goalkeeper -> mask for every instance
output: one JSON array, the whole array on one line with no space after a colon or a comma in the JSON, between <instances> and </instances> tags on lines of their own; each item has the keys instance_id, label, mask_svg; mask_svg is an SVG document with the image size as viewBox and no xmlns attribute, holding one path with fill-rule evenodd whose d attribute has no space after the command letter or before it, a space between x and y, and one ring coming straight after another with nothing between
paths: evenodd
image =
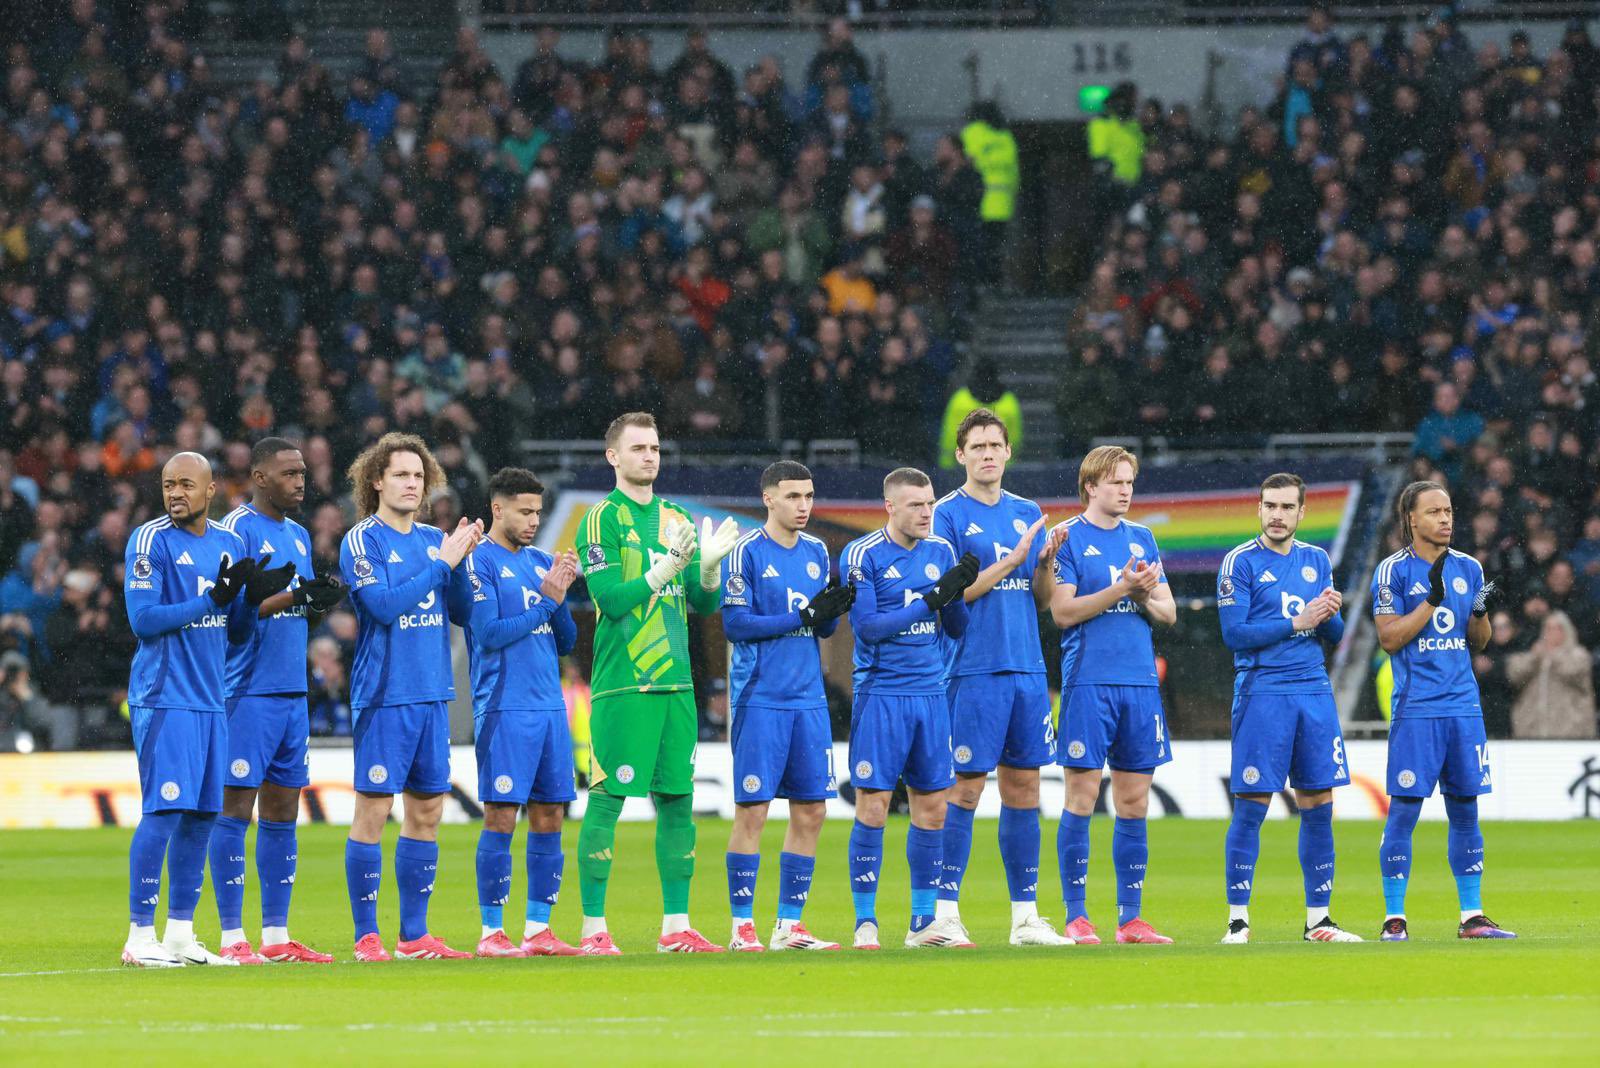
<instances>
[{"instance_id":1,"label":"goalkeeper","mask_svg":"<svg viewBox=\"0 0 1600 1068\"><path fill-rule=\"evenodd\" d=\"M659 952L722 952L689 925L688 905L696 842L692 814L693 764L699 726L690 672L686 619L689 608L705 614L717 610L721 597L720 565L739 535L731 518L715 529L708 518L698 539L687 511L653 494L661 460L655 419L646 412L620 415L606 430L606 458L616 471L617 488L584 515L577 552L597 611L592 674L592 780L577 844L583 919L581 951L588 955L620 955L606 928L604 909L617 822L626 798L650 795L657 809L656 858L664 898Z\"/></svg>"}]
</instances>

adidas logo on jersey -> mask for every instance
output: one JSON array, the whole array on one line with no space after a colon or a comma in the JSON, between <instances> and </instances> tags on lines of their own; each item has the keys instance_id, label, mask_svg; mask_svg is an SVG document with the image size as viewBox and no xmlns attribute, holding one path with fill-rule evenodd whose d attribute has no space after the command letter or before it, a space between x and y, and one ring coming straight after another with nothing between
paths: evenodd
<instances>
[{"instance_id":1,"label":"adidas logo on jersey","mask_svg":"<svg viewBox=\"0 0 1600 1068\"><path fill-rule=\"evenodd\" d=\"M503 565L500 571L500 577L505 578L514 578L515 576L508 566Z\"/></svg>"},{"instance_id":2,"label":"adidas logo on jersey","mask_svg":"<svg viewBox=\"0 0 1600 1068\"><path fill-rule=\"evenodd\" d=\"M731 896L738 898L751 898L754 896L751 890L747 887L741 887Z\"/></svg>"},{"instance_id":3,"label":"adidas logo on jersey","mask_svg":"<svg viewBox=\"0 0 1600 1068\"><path fill-rule=\"evenodd\" d=\"M883 577L893 579L900 579L903 577L894 565L891 565L885 572Z\"/></svg>"},{"instance_id":4,"label":"adidas logo on jersey","mask_svg":"<svg viewBox=\"0 0 1600 1068\"><path fill-rule=\"evenodd\" d=\"M264 540L261 545L259 551L264 554L271 554L277 551L270 543L269 541Z\"/></svg>"},{"instance_id":5,"label":"adidas logo on jersey","mask_svg":"<svg viewBox=\"0 0 1600 1068\"><path fill-rule=\"evenodd\" d=\"M1269 570L1264 571L1260 577L1260 581L1263 583L1276 582L1276 578L1269 569Z\"/></svg>"},{"instance_id":6,"label":"adidas logo on jersey","mask_svg":"<svg viewBox=\"0 0 1600 1068\"><path fill-rule=\"evenodd\" d=\"M402 561L397 552L392 549L386 562L393 564L396 563L401 563Z\"/></svg>"},{"instance_id":7,"label":"adidas logo on jersey","mask_svg":"<svg viewBox=\"0 0 1600 1068\"><path fill-rule=\"evenodd\" d=\"M982 527L975 522L970 522L964 533L967 536L979 535L983 533Z\"/></svg>"},{"instance_id":8,"label":"adidas logo on jersey","mask_svg":"<svg viewBox=\"0 0 1600 1068\"><path fill-rule=\"evenodd\" d=\"M1422 595L1426 595L1429 591L1427 586L1419 581L1415 583L1408 593L1414 596Z\"/></svg>"},{"instance_id":9,"label":"adidas logo on jersey","mask_svg":"<svg viewBox=\"0 0 1600 1068\"><path fill-rule=\"evenodd\" d=\"M1083 555L1086 557L1103 555L1093 544L1086 547Z\"/></svg>"},{"instance_id":10,"label":"adidas logo on jersey","mask_svg":"<svg viewBox=\"0 0 1600 1068\"><path fill-rule=\"evenodd\" d=\"M876 883L877 879L876 874L872 872L867 872L854 878L854 882L869 883Z\"/></svg>"},{"instance_id":11,"label":"adidas logo on jersey","mask_svg":"<svg viewBox=\"0 0 1600 1068\"><path fill-rule=\"evenodd\" d=\"M1331 893L1333 889L1333 881L1329 880L1320 885L1315 889L1314 893Z\"/></svg>"},{"instance_id":12,"label":"adidas logo on jersey","mask_svg":"<svg viewBox=\"0 0 1600 1068\"><path fill-rule=\"evenodd\" d=\"M1248 879L1240 882L1228 885L1230 890L1247 891L1251 889L1251 883Z\"/></svg>"},{"instance_id":13,"label":"adidas logo on jersey","mask_svg":"<svg viewBox=\"0 0 1600 1068\"><path fill-rule=\"evenodd\" d=\"M1337 779L1343 779L1347 777L1345 768L1342 765L1336 768L1334 777Z\"/></svg>"},{"instance_id":14,"label":"adidas logo on jersey","mask_svg":"<svg viewBox=\"0 0 1600 1068\"><path fill-rule=\"evenodd\" d=\"M184 551L176 560L177 564L194 566L194 562L187 551Z\"/></svg>"},{"instance_id":15,"label":"adidas logo on jersey","mask_svg":"<svg viewBox=\"0 0 1600 1068\"><path fill-rule=\"evenodd\" d=\"M780 577L776 567L769 563L764 570L761 577L766 578L776 578Z\"/></svg>"}]
</instances>

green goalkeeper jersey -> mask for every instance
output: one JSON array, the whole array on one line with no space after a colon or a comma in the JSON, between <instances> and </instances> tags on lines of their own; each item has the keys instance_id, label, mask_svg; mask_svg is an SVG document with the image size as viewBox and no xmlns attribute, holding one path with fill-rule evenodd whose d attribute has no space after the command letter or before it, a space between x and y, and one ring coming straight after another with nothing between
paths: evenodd
<instances>
[{"instance_id":1,"label":"green goalkeeper jersey","mask_svg":"<svg viewBox=\"0 0 1600 1068\"><path fill-rule=\"evenodd\" d=\"M587 512L581 523L577 550L590 593L597 609L591 691L594 698L629 693L666 693L692 689L686 619L689 608L701 613L715 612L720 603L721 589L703 590L700 581L699 549L679 576L657 593L652 591L645 576L653 562L667 553L663 530L678 522L693 523L686 510L657 496L643 507L616 489Z\"/></svg>"}]
</instances>

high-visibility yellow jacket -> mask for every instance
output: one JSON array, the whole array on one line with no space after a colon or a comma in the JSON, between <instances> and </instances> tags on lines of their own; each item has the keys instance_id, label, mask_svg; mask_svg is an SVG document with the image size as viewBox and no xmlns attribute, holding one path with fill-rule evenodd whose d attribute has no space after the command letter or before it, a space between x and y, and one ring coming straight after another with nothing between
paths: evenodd
<instances>
[{"instance_id":1,"label":"high-visibility yellow jacket","mask_svg":"<svg viewBox=\"0 0 1600 1068\"><path fill-rule=\"evenodd\" d=\"M965 126L961 132L963 150L983 179L985 190L980 207L980 215L983 222L1007 222L1013 217L1020 180L1017 144L1009 130L997 129L984 122L976 121Z\"/></svg>"},{"instance_id":2,"label":"high-visibility yellow jacket","mask_svg":"<svg viewBox=\"0 0 1600 1068\"><path fill-rule=\"evenodd\" d=\"M1089 153L1092 159L1104 159L1110 161L1116 180L1129 185L1136 183L1141 176L1145 142L1144 132L1138 122L1131 120L1122 120L1110 115L1103 115L1090 121L1088 128Z\"/></svg>"}]
</instances>

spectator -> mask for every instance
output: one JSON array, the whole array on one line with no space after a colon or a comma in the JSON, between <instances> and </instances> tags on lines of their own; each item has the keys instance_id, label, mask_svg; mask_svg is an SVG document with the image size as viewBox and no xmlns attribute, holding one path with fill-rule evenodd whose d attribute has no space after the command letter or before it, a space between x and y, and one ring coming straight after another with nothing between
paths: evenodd
<instances>
[{"instance_id":1,"label":"spectator","mask_svg":"<svg viewBox=\"0 0 1600 1068\"><path fill-rule=\"evenodd\" d=\"M1507 675L1519 691L1512 712L1512 734L1518 738L1593 738L1598 735L1590 653L1580 645L1574 625L1563 612L1554 611L1543 618L1537 642L1526 651L1511 654L1506 661Z\"/></svg>"},{"instance_id":2,"label":"spectator","mask_svg":"<svg viewBox=\"0 0 1600 1068\"><path fill-rule=\"evenodd\" d=\"M944 412L940 446L940 466L949 469L957 466L955 455L957 432L963 419L977 407L987 407L999 417L1006 428L1008 440L1014 454L1021 449L1023 440L1023 423L1020 403L1014 393L1004 387L1000 379L998 368L992 359L982 358L974 365L968 384L952 396Z\"/></svg>"},{"instance_id":3,"label":"spectator","mask_svg":"<svg viewBox=\"0 0 1600 1068\"><path fill-rule=\"evenodd\" d=\"M1435 387L1432 411L1423 419L1416 431L1415 454L1426 458L1442 467L1453 478L1459 474L1464 452L1486 428L1482 417L1475 413L1461 410L1459 389L1452 383L1444 382Z\"/></svg>"}]
</instances>

